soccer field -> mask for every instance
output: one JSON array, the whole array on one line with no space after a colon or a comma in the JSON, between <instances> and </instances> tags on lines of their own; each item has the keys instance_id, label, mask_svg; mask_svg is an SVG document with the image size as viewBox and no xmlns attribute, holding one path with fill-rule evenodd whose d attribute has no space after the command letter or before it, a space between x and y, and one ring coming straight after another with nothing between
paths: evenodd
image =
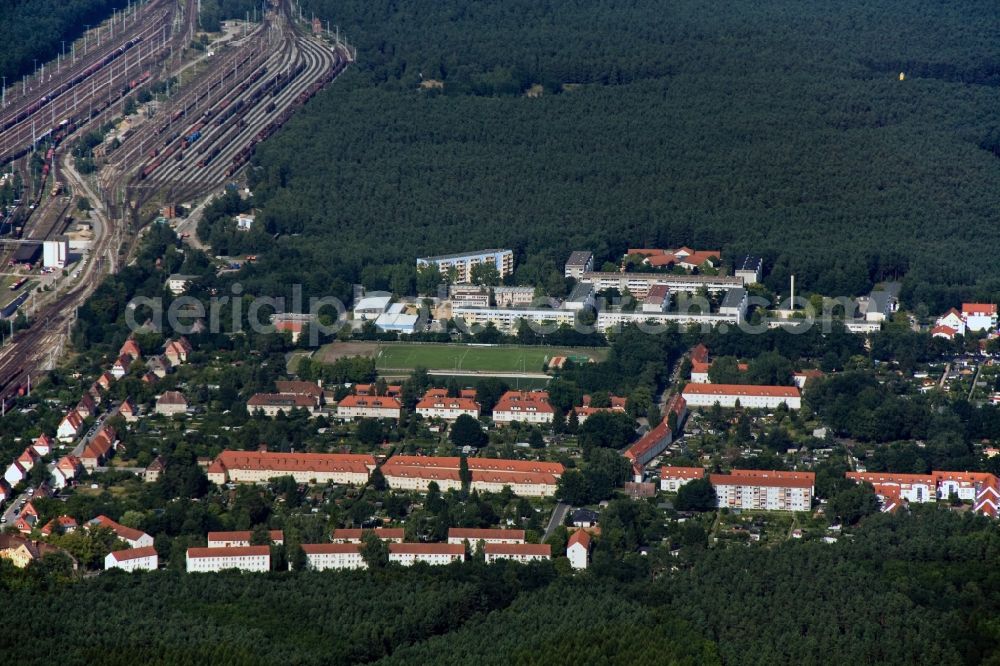
<instances>
[{"instance_id":1,"label":"soccer field","mask_svg":"<svg viewBox=\"0 0 1000 666\"><path fill-rule=\"evenodd\" d=\"M606 357L607 351L603 349L520 346L486 347L470 345L446 344L389 344L381 346L376 358L378 370L396 370L422 367L432 370L448 370L514 372L542 372L547 361L556 356L587 357L599 361Z\"/></svg>"}]
</instances>

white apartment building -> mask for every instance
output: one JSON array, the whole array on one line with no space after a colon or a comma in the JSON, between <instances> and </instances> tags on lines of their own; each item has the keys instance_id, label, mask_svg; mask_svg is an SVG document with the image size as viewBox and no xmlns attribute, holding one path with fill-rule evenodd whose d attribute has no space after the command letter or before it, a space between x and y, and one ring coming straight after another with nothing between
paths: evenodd
<instances>
[{"instance_id":1,"label":"white apartment building","mask_svg":"<svg viewBox=\"0 0 1000 666\"><path fill-rule=\"evenodd\" d=\"M564 276L578 279L584 273L593 271L594 265L594 257L592 252L586 251L573 251L565 264L564 271Z\"/></svg>"},{"instance_id":2,"label":"white apartment building","mask_svg":"<svg viewBox=\"0 0 1000 666\"><path fill-rule=\"evenodd\" d=\"M471 282L472 267L489 262L495 266L501 278L505 277L513 272L514 262L513 251L508 249L485 249L485 250L418 258L416 262L417 268L429 265L435 265L443 275L447 275L454 270L455 282L464 283Z\"/></svg>"},{"instance_id":3,"label":"white apartment building","mask_svg":"<svg viewBox=\"0 0 1000 666\"><path fill-rule=\"evenodd\" d=\"M551 423L554 417L554 409L549 403L549 394L544 391L520 391L510 390L505 393L496 404L493 411L493 421L498 425L508 424L517 421L528 423Z\"/></svg>"},{"instance_id":4,"label":"white apartment building","mask_svg":"<svg viewBox=\"0 0 1000 666\"><path fill-rule=\"evenodd\" d=\"M188 548L186 556L186 569L188 573L205 572L217 572L229 569L237 569L249 572L266 572L270 570L270 546L248 546L246 547L211 548Z\"/></svg>"},{"instance_id":5,"label":"white apartment building","mask_svg":"<svg viewBox=\"0 0 1000 666\"><path fill-rule=\"evenodd\" d=\"M364 486L376 465L374 457L366 454L282 453L278 452L226 450L220 453L207 469L208 480L219 485L229 482L244 483L267 483L269 479L279 476L291 475L298 483L333 483Z\"/></svg>"},{"instance_id":6,"label":"white apartment building","mask_svg":"<svg viewBox=\"0 0 1000 666\"><path fill-rule=\"evenodd\" d=\"M735 407L737 402L743 408L773 409L784 403L790 409L801 409L801 395L797 387L717 384L703 384L691 382L685 387L683 395L689 407L710 407L717 403L722 407Z\"/></svg>"},{"instance_id":7,"label":"white apartment building","mask_svg":"<svg viewBox=\"0 0 1000 666\"><path fill-rule=\"evenodd\" d=\"M480 542L487 544L525 544L525 530L513 529L490 529L468 528L449 528L447 543L461 545L467 544L471 553L476 553Z\"/></svg>"},{"instance_id":8,"label":"white apartment building","mask_svg":"<svg viewBox=\"0 0 1000 666\"><path fill-rule=\"evenodd\" d=\"M573 569L582 570L588 567L591 538L589 533L582 529L579 529L571 534L567 543L567 549L566 554Z\"/></svg>"},{"instance_id":9,"label":"white apartment building","mask_svg":"<svg viewBox=\"0 0 1000 666\"><path fill-rule=\"evenodd\" d=\"M362 556L361 551L362 545L358 543L325 543L323 544L302 544L302 548L305 554L308 568L317 571L332 569L365 569L367 565Z\"/></svg>"},{"instance_id":10,"label":"white apartment building","mask_svg":"<svg viewBox=\"0 0 1000 666\"><path fill-rule=\"evenodd\" d=\"M158 566L158 554L153 546L115 551L105 557L105 570L116 568L130 572L140 570L156 570Z\"/></svg>"},{"instance_id":11,"label":"white apartment building","mask_svg":"<svg viewBox=\"0 0 1000 666\"><path fill-rule=\"evenodd\" d=\"M209 548L243 547L247 547L251 545L252 531L222 531L209 532L207 538ZM272 543L276 545L284 545L283 531L279 530L269 530L269 538Z\"/></svg>"},{"instance_id":12,"label":"white apartment building","mask_svg":"<svg viewBox=\"0 0 1000 666\"><path fill-rule=\"evenodd\" d=\"M668 492L677 492L682 486L691 481L705 477L705 469L700 467L685 467L665 466L661 467L660 480L660 490Z\"/></svg>"},{"instance_id":13,"label":"white apartment building","mask_svg":"<svg viewBox=\"0 0 1000 666\"><path fill-rule=\"evenodd\" d=\"M515 544L503 543L486 543L484 547L485 561L489 564L501 560L511 560L526 563L551 559L551 546L547 544L535 544L519 543Z\"/></svg>"},{"instance_id":14,"label":"white apartment building","mask_svg":"<svg viewBox=\"0 0 1000 666\"><path fill-rule=\"evenodd\" d=\"M401 404L397 398L386 396L371 396L347 395L337 405L337 416L342 419L357 418L400 418L401 410Z\"/></svg>"},{"instance_id":15,"label":"white apartment building","mask_svg":"<svg viewBox=\"0 0 1000 666\"><path fill-rule=\"evenodd\" d=\"M718 508L779 511L810 511L815 475L811 472L785 472L766 470L733 470L732 474L713 474L708 477L716 490Z\"/></svg>"},{"instance_id":16,"label":"white apartment building","mask_svg":"<svg viewBox=\"0 0 1000 666\"><path fill-rule=\"evenodd\" d=\"M404 566L411 566L419 562L423 562L432 565L445 565L456 561L461 562L465 560L465 547L461 545L432 543L389 543L389 561Z\"/></svg>"}]
</instances>

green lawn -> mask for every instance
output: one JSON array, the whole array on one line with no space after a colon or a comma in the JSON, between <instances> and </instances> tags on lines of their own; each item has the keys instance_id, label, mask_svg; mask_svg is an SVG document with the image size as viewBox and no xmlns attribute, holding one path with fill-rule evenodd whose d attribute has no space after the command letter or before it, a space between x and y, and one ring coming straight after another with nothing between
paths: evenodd
<instances>
[{"instance_id":1,"label":"green lawn","mask_svg":"<svg viewBox=\"0 0 1000 666\"><path fill-rule=\"evenodd\" d=\"M393 369L411 369L419 366L434 370L450 370L513 372L542 372L546 361L556 356L590 357L597 361L604 360L608 351L603 349L520 346L486 347L456 344L388 344L381 346L376 358L378 370Z\"/></svg>"}]
</instances>

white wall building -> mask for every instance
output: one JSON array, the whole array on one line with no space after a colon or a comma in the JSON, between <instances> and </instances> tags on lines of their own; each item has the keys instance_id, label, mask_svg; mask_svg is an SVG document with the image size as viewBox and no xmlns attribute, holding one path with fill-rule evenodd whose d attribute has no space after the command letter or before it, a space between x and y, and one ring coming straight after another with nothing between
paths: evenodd
<instances>
[{"instance_id":1,"label":"white wall building","mask_svg":"<svg viewBox=\"0 0 1000 666\"><path fill-rule=\"evenodd\" d=\"M811 472L785 472L769 470L733 470L731 474L713 474L708 477L716 490L718 508L782 511L810 511L815 475Z\"/></svg>"},{"instance_id":2,"label":"white wall building","mask_svg":"<svg viewBox=\"0 0 1000 666\"><path fill-rule=\"evenodd\" d=\"M471 553L475 553L480 542L487 544L525 544L525 530L511 529L489 529L467 528L449 528L447 543L458 545L467 544Z\"/></svg>"},{"instance_id":3,"label":"white wall building","mask_svg":"<svg viewBox=\"0 0 1000 666\"><path fill-rule=\"evenodd\" d=\"M69 243L66 237L62 236L52 240L47 240L43 242L43 266L47 268L63 268L68 264Z\"/></svg>"},{"instance_id":4,"label":"white wall building","mask_svg":"<svg viewBox=\"0 0 1000 666\"><path fill-rule=\"evenodd\" d=\"M551 546L547 544L509 543L485 543L484 548L485 561L489 564L501 560L511 560L526 563L551 559Z\"/></svg>"},{"instance_id":5,"label":"white wall building","mask_svg":"<svg viewBox=\"0 0 1000 666\"><path fill-rule=\"evenodd\" d=\"M130 572L138 570L156 570L158 566L158 554L153 546L115 551L105 556L105 570L116 568Z\"/></svg>"},{"instance_id":6,"label":"white wall building","mask_svg":"<svg viewBox=\"0 0 1000 666\"><path fill-rule=\"evenodd\" d=\"M389 543L389 562L411 567L414 563L423 562L432 565L444 565L457 561L465 561L465 547L460 545L432 543Z\"/></svg>"},{"instance_id":7,"label":"white wall building","mask_svg":"<svg viewBox=\"0 0 1000 666\"><path fill-rule=\"evenodd\" d=\"M270 570L270 546L249 546L247 547L212 548L189 548L186 557L186 569L188 573L203 572L217 572L229 569L237 569L249 572L266 572Z\"/></svg>"},{"instance_id":8,"label":"white wall building","mask_svg":"<svg viewBox=\"0 0 1000 666\"><path fill-rule=\"evenodd\" d=\"M367 565L361 553L362 543L325 543L323 544L302 544L302 548L305 554L308 568L317 571L332 569L365 569Z\"/></svg>"},{"instance_id":9,"label":"white wall building","mask_svg":"<svg viewBox=\"0 0 1000 666\"><path fill-rule=\"evenodd\" d=\"M589 533L582 529L578 529L568 538L566 554L572 568L582 570L588 567L591 538Z\"/></svg>"},{"instance_id":10,"label":"white wall building","mask_svg":"<svg viewBox=\"0 0 1000 666\"><path fill-rule=\"evenodd\" d=\"M703 384L691 382L685 387L683 395L689 407L710 407L717 403L722 407L735 407L737 402L744 408L765 409L773 409L784 403L790 409L801 409L801 395L798 387L715 384Z\"/></svg>"}]
</instances>

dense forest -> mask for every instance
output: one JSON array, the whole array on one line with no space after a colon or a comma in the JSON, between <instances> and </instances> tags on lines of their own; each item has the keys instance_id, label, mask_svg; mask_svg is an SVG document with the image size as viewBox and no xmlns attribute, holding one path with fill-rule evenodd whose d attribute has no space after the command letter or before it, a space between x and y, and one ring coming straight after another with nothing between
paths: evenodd
<instances>
[{"instance_id":1,"label":"dense forest","mask_svg":"<svg viewBox=\"0 0 1000 666\"><path fill-rule=\"evenodd\" d=\"M86 25L95 25L110 16L111 11L128 6L127 0L0 0L0 33L4 38L0 48L0 74L6 76L8 85L13 85L22 75L32 73L35 59L40 63L56 58L62 47L61 41L66 40L68 49L70 42L83 35Z\"/></svg>"},{"instance_id":2,"label":"dense forest","mask_svg":"<svg viewBox=\"0 0 1000 666\"><path fill-rule=\"evenodd\" d=\"M15 631L0 636L0 650L16 664L43 663L57 650L63 663L182 663L591 664L825 663L834 656L841 663L930 664L978 664L997 659L1000 594L995 564L1000 554L1000 535L989 520L932 509L894 516L878 515L866 519L851 538L832 543L790 541L773 548L706 549L693 538L677 558L658 547L647 556L620 553L601 540L589 573L571 578L558 562L530 566L471 563L438 568L390 569L360 572L187 575L174 571L130 575L113 573L75 583L61 582L56 563L25 578L0 562L0 583L6 604L48 631L46 641L26 641ZM627 532L619 536L626 550L635 539Z\"/></svg>"},{"instance_id":3,"label":"dense forest","mask_svg":"<svg viewBox=\"0 0 1000 666\"><path fill-rule=\"evenodd\" d=\"M601 262L632 246L723 248L724 263L751 251L766 256L771 289L783 289L793 271L807 290L839 295L864 293L878 279L905 277L904 298L937 310L960 299L1000 295L1000 282L985 268L1000 246L998 128L995 111L1000 105L1000 15L989 1L944 4L923 0L837 3L739 2L717 12L689 0L502 2L363 0L305 0L303 9L338 24L358 48L358 62L260 150L252 176L267 230L283 238L258 267L259 280L388 285L396 272L412 267L414 256L484 246L516 249L521 281L541 280L560 268L570 249L593 249Z\"/></svg>"}]
</instances>

